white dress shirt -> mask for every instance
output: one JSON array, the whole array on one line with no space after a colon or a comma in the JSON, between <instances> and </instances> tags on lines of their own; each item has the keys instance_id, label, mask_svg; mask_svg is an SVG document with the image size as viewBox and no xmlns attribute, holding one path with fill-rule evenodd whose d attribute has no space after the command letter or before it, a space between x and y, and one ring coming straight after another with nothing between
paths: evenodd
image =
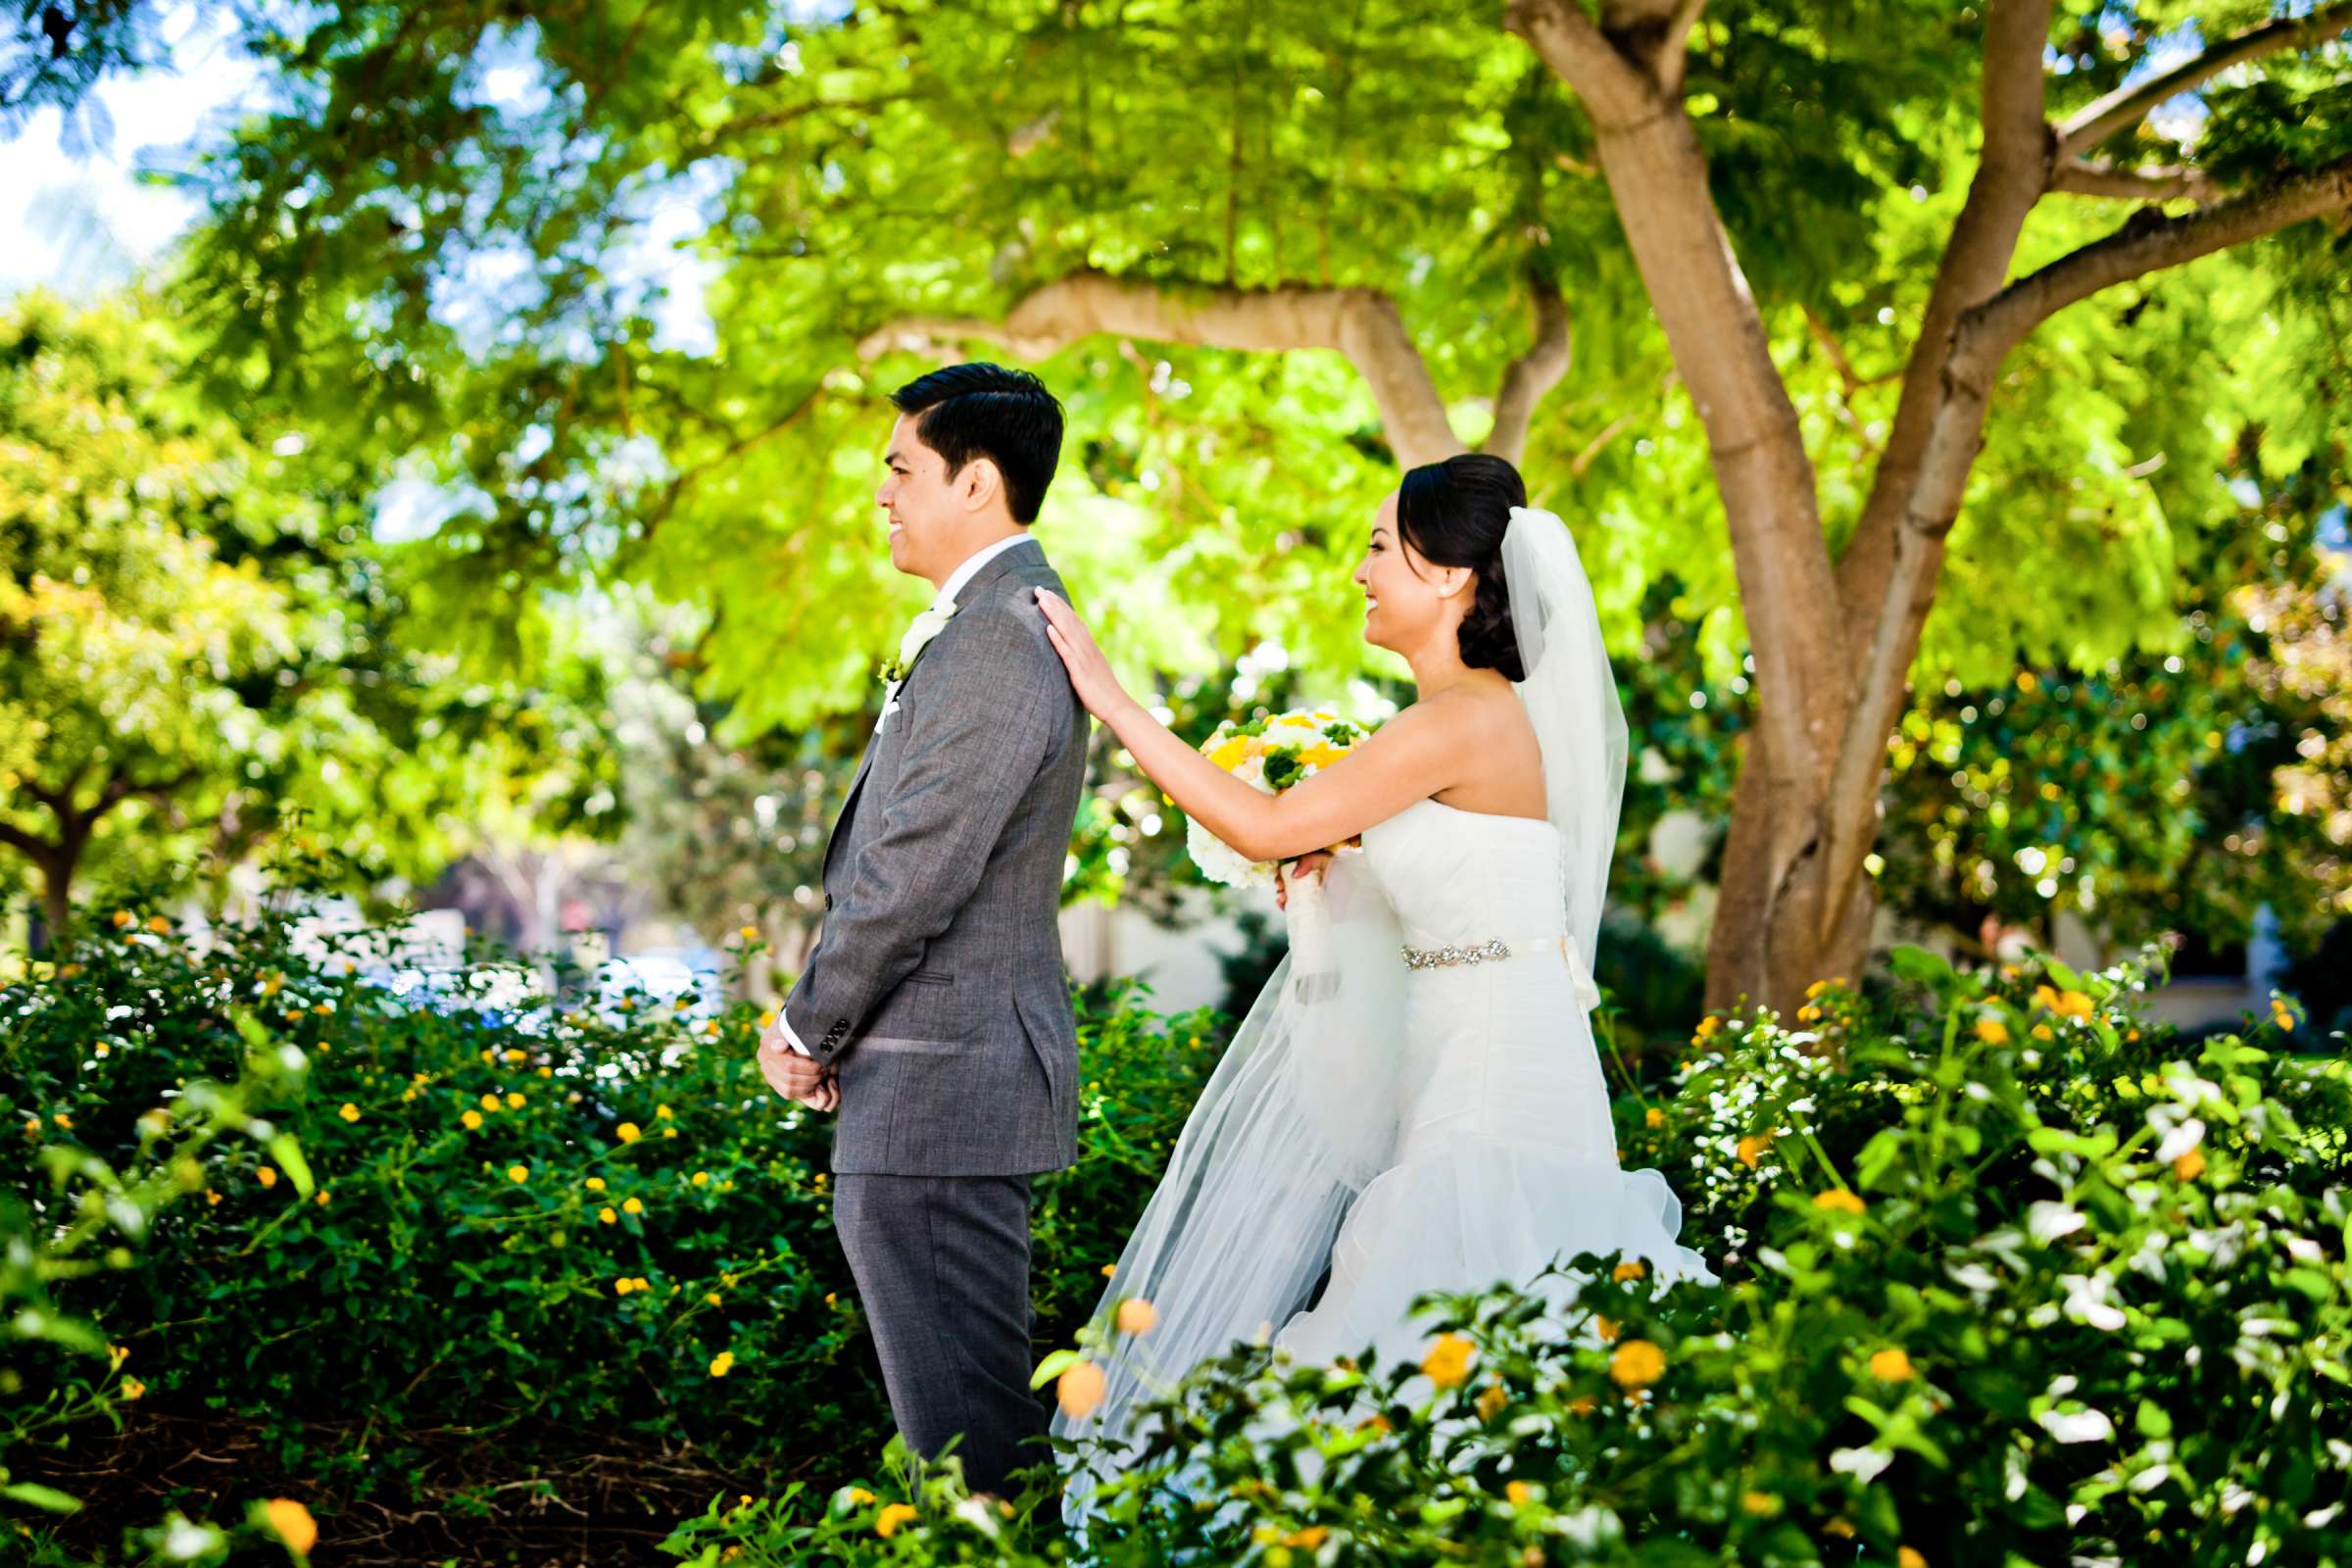
<instances>
[{"instance_id":1,"label":"white dress shirt","mask_svg":"<svg viewBox=\"0 0 2352 1568\"><path fill-rule=\"evenodd\" d=\"M960 591L988 562L1019 545L1035 542L1033 534L1024 529L981 548L961 562L943 583L931 607L933 611L944 612L953 609ZM786 1044L796 1053L807 1056L809 1053L779 1007L777 1013L777 1021Z\"/></svg>"}]
</instances>

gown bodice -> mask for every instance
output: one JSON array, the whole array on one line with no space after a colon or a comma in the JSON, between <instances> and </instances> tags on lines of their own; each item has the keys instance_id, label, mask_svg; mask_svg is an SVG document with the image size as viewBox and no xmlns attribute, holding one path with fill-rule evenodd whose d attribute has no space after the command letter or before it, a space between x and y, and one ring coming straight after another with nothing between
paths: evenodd
<instances>
[{"instance_id":1,"label":"gown bodice","mask_svg":"<svg viewBox=\"0 0 2352 1568\"><path fill-rule=\"evenodd\" d=\"M1421 949L1488 941L1546 938L1563 934L1566 915L1558 830L1546 819L1467 811L1427 797L1364 832L1364 864L1398 919L1405 943Z\"/></svg>"}]
</instances>

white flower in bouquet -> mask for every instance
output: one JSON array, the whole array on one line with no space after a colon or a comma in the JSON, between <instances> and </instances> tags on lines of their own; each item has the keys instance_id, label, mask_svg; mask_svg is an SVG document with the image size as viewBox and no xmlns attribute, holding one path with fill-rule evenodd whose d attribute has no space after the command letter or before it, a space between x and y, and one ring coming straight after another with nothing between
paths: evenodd
<instances>
[{"instance_id":1,"label":"white flower in bouquet","mask_svg":"<svg viewBox=\"0 0 2352 1568\"><path fill-rule=\"evenodd\" d=\"M1335 762L1371 736L1371 730L1323 709L1267 715L1223 723L1200 750L1216 765L1265 794L1276 795ZM1215 837L1196 819L1187 819L1187 849L1200 870L1211 881L1237 887L1273 887L1276 862L1250 860ZM1358 837L1333 849L1355 847Z\"/></svg>"}]
</instances>

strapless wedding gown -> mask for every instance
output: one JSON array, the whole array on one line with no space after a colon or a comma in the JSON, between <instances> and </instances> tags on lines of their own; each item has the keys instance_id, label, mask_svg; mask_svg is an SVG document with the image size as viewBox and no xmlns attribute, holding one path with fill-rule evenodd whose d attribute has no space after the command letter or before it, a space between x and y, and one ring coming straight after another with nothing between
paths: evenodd
<instances>
[{"instance_id":1,"label":"strapless wedding gown","mask_svg":"<svg viewBox=\"0 0 2352 1568\"><path fill-rule=\"evenodd\" d=\"M1496 960L1412 969L1406 976L1393 1161L1364 1187L1344 1219L1330 1256L1330 1279L1313 1306L1288 1319L1273 1344L1303 1359L1323 1361L1375 1346L1382 1360L1421 1357L1432 1331L1407 1316L1410 1300L1423 1291L1468 1292L1503 1282L1524 1287L1556 1256L1620 1251L1643 1259L1660 1279L1715 1280L1699 1253L1677 1244L1682 1206L1658 1170L1621 1168L1604 1079L1578 972L1585 959L1559 948ZM1364 832L1362 864L1397 917L1406 946L1427 949L1559 937L1565 920L1555 827L1545 819L1469 812L1428 798Z\"/></svg>"}]
</instances>

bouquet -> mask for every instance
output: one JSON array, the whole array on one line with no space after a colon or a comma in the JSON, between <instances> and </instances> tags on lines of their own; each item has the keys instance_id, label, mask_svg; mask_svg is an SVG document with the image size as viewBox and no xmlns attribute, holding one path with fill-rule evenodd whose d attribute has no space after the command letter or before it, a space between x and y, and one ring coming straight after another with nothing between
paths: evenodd
<instances>
[{"instance_id":1,"label":"bouquet","mask_svg":"<svg viewBox=\"0 0 2352 1568\"><path fill-rule=\"evenodd\" d=\"M1266 794L1278 794L1335 762L1371 736L1372 730L1326 710L1287 712L1223 723L1200 749L1218 767ZM1250 860L1219 840L1195 819L1187 819L1187 852L1209 880L1231 886L1273 887L1275 863ZM1360 847L1360 834L1333 850Z\"/></svg>"}]
</instances>

